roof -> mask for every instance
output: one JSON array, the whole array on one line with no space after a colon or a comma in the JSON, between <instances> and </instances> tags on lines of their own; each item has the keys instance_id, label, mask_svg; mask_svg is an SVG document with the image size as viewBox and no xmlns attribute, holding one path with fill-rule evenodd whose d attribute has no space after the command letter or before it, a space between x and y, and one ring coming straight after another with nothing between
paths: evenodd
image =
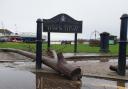
<instances>
[{"instance_id":1,"label":"roof","mask_svg":"<svg viewBox=\"0 0 128 89\"><path fill-rule=\"evenodd\" d=\"M14 33L9 30L5 29L4 29L0 29L0 33L4 33L9 34Z\"/></svg>"},{"instance_id":2,"label":"roof","mask_svg":"<svg viewBox=\"0 0 128 89\"><path fill-rule=\"evenodd\" d=\"M19 33L19 36L22 37L30 37L31 38L36 37L36 33L28 32L22 32L24 33ZM44 35L42 35L42 39L46 39L46 36Z\"/></svg>"}]
</instances>

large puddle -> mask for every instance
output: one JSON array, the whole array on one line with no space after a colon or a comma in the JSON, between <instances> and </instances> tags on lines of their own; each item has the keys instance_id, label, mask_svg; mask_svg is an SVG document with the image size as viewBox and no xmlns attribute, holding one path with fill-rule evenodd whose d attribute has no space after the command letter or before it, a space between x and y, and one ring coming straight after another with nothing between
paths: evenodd
<instances>
[{"instance_id":1,"label":"large puddle","mask_svg":"<svg viewBox=\"0 0 128 89\"><path fill-rule=\"evenodd\" d=\"M23 62L23 59L28 59L26 58L22 58L22 56L13 54L11 53L6 54L2 52L0 56L2 60L0 62L0 89L128 89L128 81L114 80L108 80L99 78L85 77L86 73L89 71L92 73L97 73L104 72L104 74L109 70L103 70L103 69L107 69L111 64L113 65L117 65L117 60L112 60L114 59L109 60L109 62L100 62L99 60L95 60L77 61L69 61L69 63L72 63L81 67L84 71L83 71L85 74L80 81L73 81L66 79L63 77L55 73L48 73L49 70L50 71L55 72L55 71L48 68L44 68L48 71L43 72L35 70L35 63L28 61L30 60L24 60ZM128 65L128 61L127 59L127 63ZM102 69L101 67L105 67ZM18 59L20 60L17 60Z\"/></svg>"},{"instance_id":2,"label":"large puddle","mask_svg":"<svg viewBox=\"0 0 128 89\"><path fill-rule=\"evenodd\" d=\"M49 73L35 72L31 72L23 70L18 70L14 68L5 67L1 67L0 70L0 89L128 89L128 81L110 80L101 79L88 77L84 77L80 80L82 81L73 81L69 80L57 75L58 74Z\"/></svg>"},{"instance_id":3,"label":"large puddle","mask_svg":"<svg viewBox=\"0 0 128 89\"><path fill-rule=\"evenodd\" d=\"M7 68L4 68L0 69L0 89L36 89L35 80L36 79L34 74L30 72L26 71L20 71L12 69Z\"/></svg>"}]
</instances>

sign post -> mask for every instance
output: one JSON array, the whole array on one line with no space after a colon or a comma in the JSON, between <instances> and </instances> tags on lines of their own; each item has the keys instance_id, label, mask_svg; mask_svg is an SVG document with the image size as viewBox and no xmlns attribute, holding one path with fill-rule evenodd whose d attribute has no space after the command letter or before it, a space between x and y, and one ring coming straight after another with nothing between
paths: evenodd
<instances>
[{"instance_id":1,"label":"sign post","mask_svg":"<svg viewBox=\"0 0 128 89\"><path fill-rule=\"evenodd\" d=\"M50 32L66 33L75 33L74 49L75 54L77 51L77 33L82 33L82 21L78 21L69 16L65 14L60 14L50 19L43 19L43 32L48 32L48 48L50 48Z\"/></svg>"},{"instance_id":2,"label":"sign post","mask_svg":"<svg viewBox=\"0 0 128 89\"><path fill-rule=\"evenodd\" d=\"M77 51L77 33L75 33L75 37L74 44L74 53L78 52Z\"/></svg>"},{"instance_id":3,"label":"sign post","mask_svg":"<svg viewBox=\"0 0 128 89\"><path fill-rule=\"evenodd\" d=\"M50 48L50 32L48 32L48 43L47 50L51 49Z\"/></svg>"}]
</instances>

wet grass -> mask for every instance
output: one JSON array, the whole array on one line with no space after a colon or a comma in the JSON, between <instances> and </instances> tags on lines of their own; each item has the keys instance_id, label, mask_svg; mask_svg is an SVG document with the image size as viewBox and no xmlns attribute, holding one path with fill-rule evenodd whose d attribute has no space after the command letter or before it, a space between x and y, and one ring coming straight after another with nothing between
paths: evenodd
<instances>
[{"instance_id":1,"label":"wet grass","mask_svg":"<svg viewBox=\"0 0 128 89\"><path fill-rule=\"evenodd\" d=\"M20 42L22 43L8 42L1 42L0 44L0 48L13 48L20 49L32 52L35 52L36 47L35 43L26 43ZM58 52L70 53L74 52L74 45L70 44L72 45L69 44L65 45L56 44L52 44L51 47L51 49L53 49L57 51ZM87 44L78 44L78 49L77 47L79 54L80 52L85 53L99 53L100 47L92 47ZM118 44L114 45L110 45L109 48L110 52L108 53L112 55L117 55L118 54L118 50L119 46ZM47 49L47 45L45 42L42 47L44 51L45 50ZM128 55L128 51L127 49L127 53Z\"/></svg>"},{"instance_id":2,"label":"wet grass","mask_svg":"<svg viewBox=\"0 0 128 89\"><path fill-rule=\"evenodd\" d=\"M28 51L35 52L35 44L31 43L24 43L20 42L22 43L14 42L0 42L0 48L11 48L20 49Z\"/></svg>"},{"instance_id":3,"label":"wet grass","mask_svg":"<svg viewBox=\"0 0 128 89\"><path fill-rule=\"evenodd\" d=\"M13 48L20 49L28 51L35 52L35 48L36 50L35 45L36 47L35 43L22 43L8 42L2 42L4 43L0 43L0 48ZM51 47L51 49L53 49L57 51L58 52L63 52L68 53L66 52L70 53L68 52L74 52L74 45L70 44L72 45L69 44L65 45L56 44L52 44ZM78 49L77 47L78 51L79 52L83 52L94 53L98 53L99 51L99 47L91 47L88 45L82 44L78 44ZM47 48L47 44L46 43L42 45L43 50L46 50Z\"/></svg>"},{"instance_id":4,"label":"wet grass","mask_svg":"<svg viewBox=\"0 0 128 89\"><path fill-rule=\"evenodd\" d=\"M110 50L109 54L116 55L118 54L119 46L119 44L115 44L117 45L109 45L109 50ZM128 52L127 53L128 55Z\"/></svg>"}]
</instances>

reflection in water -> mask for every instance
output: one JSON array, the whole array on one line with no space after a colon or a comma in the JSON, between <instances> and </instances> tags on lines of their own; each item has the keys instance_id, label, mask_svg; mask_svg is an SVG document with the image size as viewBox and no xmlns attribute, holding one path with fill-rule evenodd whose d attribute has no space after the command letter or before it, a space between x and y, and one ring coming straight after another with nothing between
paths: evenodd
<instances>
[{"instance_id":1,"label":"reflection in water","mask_svg":"<svg viewBox=\"0 0 128 89\"><path fill-rule=\"evenodd\" d=\"M22 71L16 70L9 68L0 68L0 89L36 89L35 82L35 75L32 73L28 71Z\"/></svg>"},{"instance_id":2,"label":"reflection in water","mask_svg":"<svg viewBox=\"0 0 128 89\"><path fill-rule=\"evenodd\" d=\"M37 72L36 75L36 89L81 89L81 81L74 81L68 80L64 78L57 75L58 74L55 74L51 73L53 74L49 73L41 73Z\"/></svg>"},{"instance_id":3,"label":"reflection in water","mask_svg":"<svg viewBox=\"0 0 128 89\"><path fill-rule=\"evenodd\" d=\"M117 89L125 89L125 81L118 80L117 83Z\"/></svg>"},{"instance_id":4,"label":"reflection in water","mask_svg":"<svg viewBox=\"0 0 128 89\"><path fill-rule=\"evenodd\" d=\"M127 81L117 80L118 81L114 80L107 80L98 78L84 77L82 79L82 85L81 89L128 89L128 85Z\"/></svg>"},{"instance_id":5,"label":"reflection in water","mask_svg":"<svg viewBox=\"0 0 128 89\"><path fill-rule=\"evenodd\" d=\"M45 73L39 72L33 73L28 71L18 70L17 70L13 68L6 68L0 67L0 89L128 89L128 81L121 81L117 80L119 81L107 80L98 78L84 77L83 77L81 81L72 81L64 78L59 75L51 73Z\"/></svg>"}]
</instances>

